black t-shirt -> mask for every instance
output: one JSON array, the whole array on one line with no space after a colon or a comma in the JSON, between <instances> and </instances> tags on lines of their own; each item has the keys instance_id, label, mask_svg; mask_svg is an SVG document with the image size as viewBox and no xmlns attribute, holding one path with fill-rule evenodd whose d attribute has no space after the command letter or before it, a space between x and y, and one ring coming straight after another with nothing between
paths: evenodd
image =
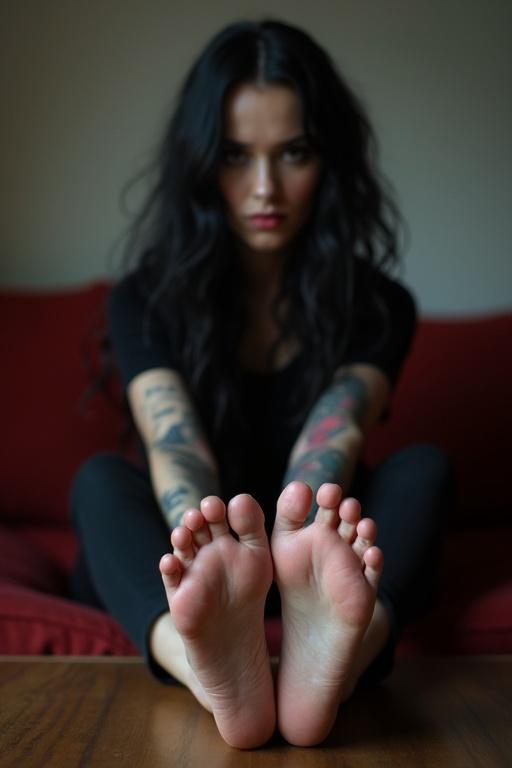
<instances>
[{"instance_id":1,"label":"black t-shirt","mask_svg":"<svg viewBox=\"0 0 512 768\"><path fill-rule=\"evenodd\" d=\"M221 489L226 500L237 492L249 492L257 498L268 515L279 493L290 452L302 426L290 420L290 392L294 381L303 371L305 362L300 355L281 370L271 373L241 372L241 400L247 427L234 436L235 445L230 444L242 468L240 479L235 486L222 475L222 456L217 456L221 467ZM153 368L169 368L180 372L180 354L172 334L159 319L156 311L148 312L137 273L131 273L114 287L109 298L109 319L112 344L124 387L137 375ZM416 323L415 305L411 295L399 282L379 273L375 279L375 291L379 302L387 311L382 316L362 297L358 298L354 328L345 354L338 364L361 362L374 365L387 376L392 386L396 383L403 362L410 347ZM204 424L207 434L212 425Z\"/></svg>"}]
</instances>

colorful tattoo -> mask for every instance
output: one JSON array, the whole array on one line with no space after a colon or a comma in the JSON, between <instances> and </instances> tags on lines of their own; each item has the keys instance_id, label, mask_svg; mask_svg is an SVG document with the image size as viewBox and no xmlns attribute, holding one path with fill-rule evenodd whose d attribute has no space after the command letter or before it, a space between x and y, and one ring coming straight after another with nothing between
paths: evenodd
<instances>
[{"instance_id":1,"label":"colorful tattoo","mask_svg":"<svg viewBox=\"0 0 512 768\"><path fill-rule=\"evenodd\" d=\"M314 450L302 455L296 463L288 469L284 481L285 485L293 480L301 480L307 483L313 488L317 485L318 479L325 477L330 479L321 481L341 482L341 479L346 458L344 453L340 450L332 448L326 448L319 450Z\"/></svg>"},{"instance_id":2,"label":"colorful tattoo","mask_svg":"<svg viewBox=\"0 0 512 768\"><path fill-rule=\"evenodd\" d=\"M311 411L292 452L289 466L284 479L284 485L294 480L304 481L312 488L314 496L322 483L327 482L342 483L348 460L347 454L343 449L343 436L353 425L361 423L367 410L368 396L366 385L359 377L340 374L319 399ZM307 521L312 521L317 510L315 501Z\"/></svg>"}]
</instances>

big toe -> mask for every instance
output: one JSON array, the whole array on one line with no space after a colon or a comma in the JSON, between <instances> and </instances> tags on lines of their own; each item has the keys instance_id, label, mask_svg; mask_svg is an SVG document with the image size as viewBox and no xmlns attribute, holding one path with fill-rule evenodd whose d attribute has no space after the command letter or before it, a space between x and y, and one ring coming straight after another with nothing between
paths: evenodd
<instances>
[{"instance_id":1,"label":"big toe","mask_svg":"<svg viewBox=\"0 0 512 768\"><path fill-rule=\"evenodd\" d=\"M277 509L274 528L274 532L278 533L282 531L292 531L297 530L303 526L311 508L312 498L312 489L306 484L299 481L293 481L287 485L281 493L277 503Z\"/></svg>"},{"instance_id":2,"label":"big toe","mask_svg":"<svg viewBox=\"0 0 512 768\"><path fill-rule=\"evenodd\" d=\"M265 520L263 512L260 506L254 498L248 494L239 494L230 501L228 507L228 520L231 527L243 543L260 545L263 544L267 547L267 539L265 529Z\"/></svg>"}]
</instances>

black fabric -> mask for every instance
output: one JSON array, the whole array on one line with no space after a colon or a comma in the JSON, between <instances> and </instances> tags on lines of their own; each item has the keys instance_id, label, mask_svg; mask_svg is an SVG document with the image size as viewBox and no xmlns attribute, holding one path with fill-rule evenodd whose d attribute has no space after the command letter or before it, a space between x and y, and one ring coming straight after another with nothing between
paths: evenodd
<instances>
[{"instance_id":1,"label":"black fabric","mask_svg":"<svg viewBox=\"0 0 512 768\"><path fill-rule=\"evenodd\" d=\"M401 367L411 344L416 324L415 303L410 293L403 285L381 273L375 273L372 279L375 301L368 303L361 276L356 284L361 283L360 291L356 291L356 312L354 325L346 354L339 364L357 362L375 365L388 377L392 385L396 382ZM162 367L180 370L180 354L172 328L166 329L159 320L156 310L150 311L143 291L139 274L135 272L128 275L114 287L109 298L109 321L114 351L125 389L136 375L149 369ZM269 375L275 380L289 376L292 368L296 368L296 363L281 372ZM245 372L245 379L252 375ZM259 384L262 379L256 374Z\"/></svg>"},{"instance_id":2,"label":"black fabric","mask_svg":"<svg viewBox=\"0 0 512 768\"><path fill-rule=\"evenodd\" d=\"M368 302L365 285L360 277L361 288L356 293L356 316L349 346L341 363L367 363L379 368L388 378L392 387L396 384L403 363L410 348L417 322L415 303L411 294L401 283L378 272L372 275L372 300Z\"/></svg>"},{"instance_id":3,"label":"black fabric","mask_svg":"<svg viewBox=\"0 0 512 768\"><path fill-rule=\"evenodd\" d=\"M125 628L157 676L166 680L169 676L154 663L148 651L147 636L154 619L168 608L158 569L159 557L169 549L169 535L152 490L148 470L138 470L119 456L102 455L92 459L81 468L74 483L71 500L74 520L83 548L72 585L78 599L103 605ZM381 675L389 668L395 640L406 620L425 605L431 588L440 513L447 476L443 463L424 450L383 467L371 474L360 465L354 481L354 494L363 500L365 515L374 516L379 526L379 543L384 549L386 564L379 593L390 614L393 630L388 647L368 673ZM240 471L236 482L221 474L221 491L226 501L238 492L249 492L263 505L269 534L289 455L302 425L290 421L290 392L296 377L302 375L306 362L299 356L281 371L269 375L241 371L241 398L247 428L236 437L235 449ZM404 287L384 275L375 275L374 302L368 303L361 294L348 349L339 363L362 362L377 366L394 384L411 343L416 319L413 299ZM180 372L180 353L171 329L158 322L156 312L148 313L137 273L124 278L112 291L109 303L109 318L113 348L125 388L138 373L154 368L169 368ZM266 604L269 612L278 612L280 602L274 588Z\"/></svg>"},{"instance_id":4,"label":"black fabric","mask_svg":"<svg viewBox=\"0 0 512 768\"><path fill-rule=\"evenodd\" d=\"M82 555L77 565L72 586L75 598L83 602L105 608L119 621L144 656L152 671L160 680L170 680L169 676L151 657L148 646L148 634L154 620L168 608L158 566L160 556L169 550L169 535L152 492L149 476L120 456L102 453L83 465L75 479L71 497L73 520L83 547ZM378 594L390 617L391 633L387 646L366 672L364 681L369 682L384 677L391 669L395 644L404 626L429 608L435 593L437 568L441 551L441 530L452 500L452 481L450 464L442 452L430 445L413 445L395 454L373 471L360 464L350 491L361 500L364 515L374 518L378 526L377 544L384 550L385 563ZM279 609L279 600L274 587L267 601L267 614L276 614Z\"/></svg>"},{"instance_id":5,"label":"black fabric","mask_svg":"<svg viewBox=\"0 0 512 768\"><path fill-rule=\"evenodd\" d=\"M147 311L147 304L143 296L138 273L134 272L128 275L113 288L109 297L108 308L108 316L111 338L118 367L125 388L138 373L154 368L170 368L179 370L179 357L169 334L158 321L156 313Z\"/></svg>"},{"instance_id":6,"label":"black fabric","mask_svg":"<svg viewBox=\"0 0 512 768\"><path fill-rule=\"evenodd\" d=\"M282 483L290 453L303 425L293 419L293 406L290 396L295 381L303 374L305 362L299 355L280 371L272 373L241 372L240 393L245 425L227 431L213 447L219 464L221 494L226 500L241 492L251 493L260 503L265 513L268 531L272 528L274 504L282 488ZM415 305L410 293L399 283L380 273L373 274L373 303L363 299L363 276L360 267L359 276L361 299L358 303L353 332L346 354L339 364L368 363L380 369L394 385L412 340L416 323ZM167 329L158 320L156 311L149 312L142 290L139 273L132 273L123 279L112 291L109 302L109 318L113 348L125 388L136 375L152 368L169 368L180 372L180 353L171 328ZM212 435L212 423L204 423L206 436ZM232 469L236 455L236 472Z\"/></svg>"},{"instance_id":7,"label":"black fabric","mask_svg":"<svg viewBox=\"0 0 512 768\"><path fill-rule=\"evenodd\" d=\"M152 624L168 607L158 566L161 556L170 550L169 533L152 490L148 474L117 454L98 454L84 463L75 477L71 491L70 504L73 523L81 543L81 550L71 580L70 587L72 596L81 602L105 609L120 622L133 642L140 650L153 672L163 679L170 677L152 659L148 649L147 634Z\"/></svg>"}]
</instances>

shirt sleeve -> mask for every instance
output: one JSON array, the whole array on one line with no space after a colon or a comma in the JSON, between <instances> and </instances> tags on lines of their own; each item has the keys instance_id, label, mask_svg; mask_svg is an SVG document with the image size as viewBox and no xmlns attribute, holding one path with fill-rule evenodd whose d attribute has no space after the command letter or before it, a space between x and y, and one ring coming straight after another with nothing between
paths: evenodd
<instances>
[{"instance_id":1,"label":"shirt sleeve","mask_svg":"<svg viewBox=\"0 0 512 768\"><path fill-rule=\"evenodd\" d=\"M356 326L344 363L365 363L375 365L388 377L392 387L396 385L400 372L411 346L416 328L417 316L415 302L410 292L399 282L380 273L376 278L374 296L371 304L360 302L360 308L356 316Z\"/></svg>"},{"instance_id":2,"label":"shirt sleeve","mask_svg":"<svg viewBox=\"0 0 512 768\"><path fill-rule=\"evenodd\" d=\"M176 356L173 352L170 337L162 323L158 319L156 310L150 311L140 289L137 273L131 273L114 286L108 299L108 318L113 352L121 377L124 389L126 389L131 380L140 373L155 368L166 368L177 369Z\"/></svg>"}]
</instances>

